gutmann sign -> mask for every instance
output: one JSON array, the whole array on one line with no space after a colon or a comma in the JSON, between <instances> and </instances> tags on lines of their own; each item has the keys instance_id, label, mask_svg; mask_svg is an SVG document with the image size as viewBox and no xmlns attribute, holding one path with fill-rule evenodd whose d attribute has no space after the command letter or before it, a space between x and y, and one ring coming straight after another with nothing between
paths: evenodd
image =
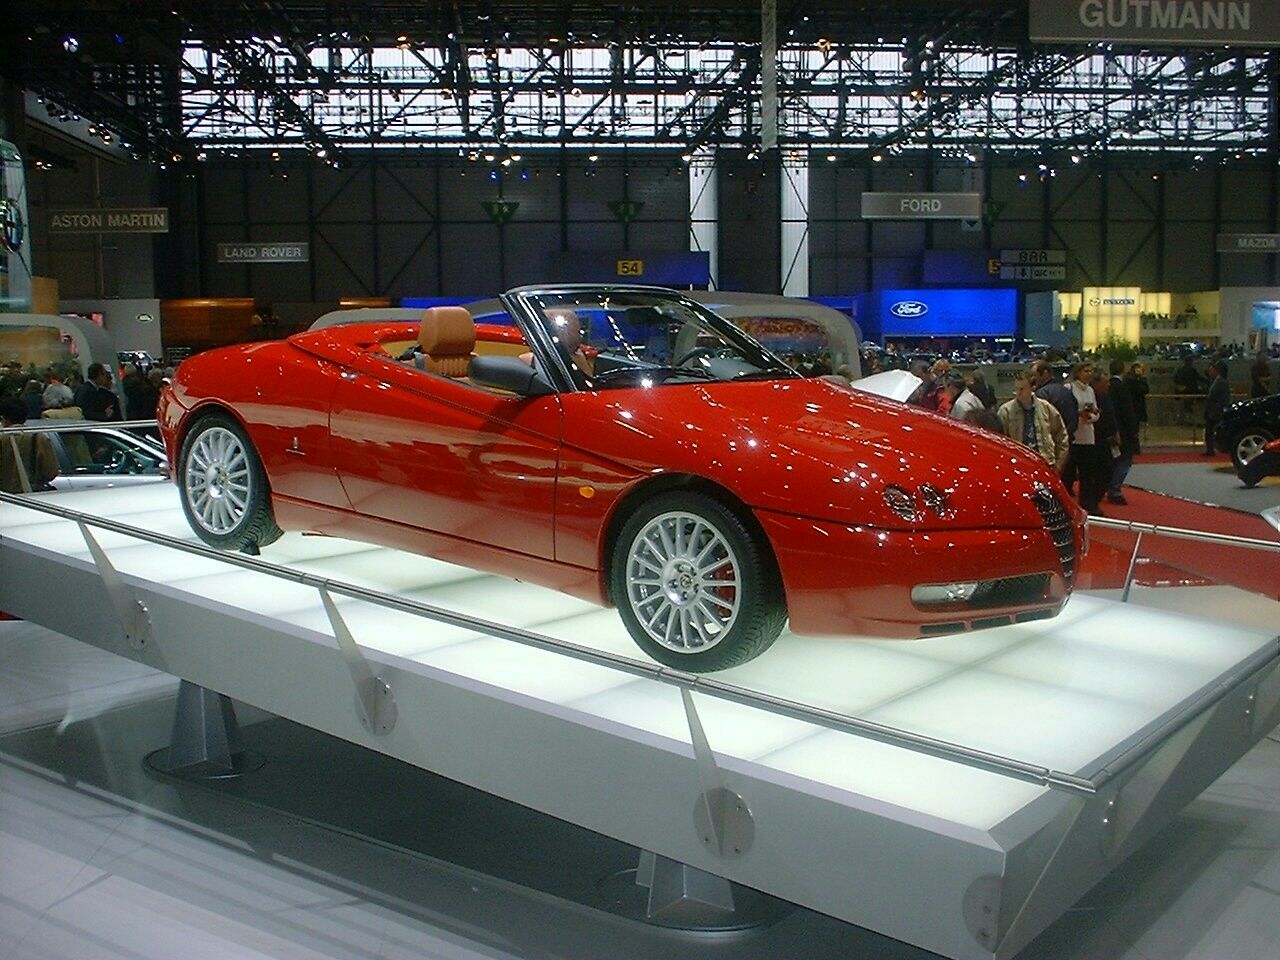
<instances>
[{"instance_id":1,"label":"gutmann sign","mask_svg":"<svg viewBox=\"0 0 1280 960\"><path fill-rule=\"evenodd\" d=\"M1030 35L1033 41L1052 43L1085 41L1090 42L1114 41L1177 45L1216 45L1228 43L1246 46L1270 47L1280 43L1280 4L1273 0L1031 0L1029 11Z\"/></svg>"}]
</instances>

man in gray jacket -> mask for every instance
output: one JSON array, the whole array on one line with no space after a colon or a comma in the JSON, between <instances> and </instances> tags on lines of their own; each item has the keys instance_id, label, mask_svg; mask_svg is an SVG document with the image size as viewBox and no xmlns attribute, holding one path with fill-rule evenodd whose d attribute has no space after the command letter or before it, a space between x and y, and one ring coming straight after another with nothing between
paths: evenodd
<instances>
[{"instance_id":1,"label":"man in gray jacket","mask_svg":"<svg viewBox=\"0 0 1280 960\"><path fill-rule=\"evenodd\" d=\"M1003 432L1012 439L1023 443L1035 450L1061 474L1067 461L1070 446L1067 431L1061 416L1052 403L1035 395L1032 381L1026 373L1016 377L1014 398L1002 405L997 412Z\"/></svg>"}]
</instances>

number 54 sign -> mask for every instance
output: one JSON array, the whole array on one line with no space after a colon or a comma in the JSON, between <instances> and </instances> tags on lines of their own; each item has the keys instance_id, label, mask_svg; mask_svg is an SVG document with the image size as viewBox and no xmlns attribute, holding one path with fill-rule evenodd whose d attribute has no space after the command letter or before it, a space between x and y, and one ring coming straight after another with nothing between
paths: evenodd
<instances>
[{"instance_id":1,"label":"number 54 sign","mask_svg":"<svg viewBox=\"0 0 1280 960\"><path fill-rule=\"evenodd\" d=\"M644 271L644 264L643 260L633 259L621 259L616 261L616 271L618 276L623 277L638 277L643 275Z\"/></svg>"}]
</instances>

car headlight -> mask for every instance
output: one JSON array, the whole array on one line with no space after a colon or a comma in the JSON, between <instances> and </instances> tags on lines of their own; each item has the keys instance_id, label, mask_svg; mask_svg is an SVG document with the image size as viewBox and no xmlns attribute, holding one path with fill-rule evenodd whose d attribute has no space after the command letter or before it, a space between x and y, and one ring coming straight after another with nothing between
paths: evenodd
<instances>
[{"instance_id":1,"label":"car headlight","mask_svg":"<svg viewBox=\"0 0 1280 960\"><path fill-rule=\"evenodd\" d=\"M941 517L948 517L952 514L948 493L928 483L920 486L914 494L905 488L897 485L886 486L883 492L884 501L893 512L904 520L913 521L920 520L924 507Z\"/></svg>"},{"instance_id":2,"label":"car headlight","mask_svg":"<svg viewBox=\"0 0 1280 960\"><path fill-rule=\"evenodd\" d=\"M947 517L951 512L947 493L929 484L922 484L918 491L921 499L926 507L941 517Z\"/></svg>"},{"instance_id":3,"label":"car headlight","mask_svg":"<svg viewBox=\"0 0 1280 960\"><path fill-rule=\"evenodd\" d=\"M883 495L886 505L896 514L905 520L912 521L917 520L917 511L914 496L907 490L899 486L889 485L884 490Z\"/></svg>"}]
</instances>

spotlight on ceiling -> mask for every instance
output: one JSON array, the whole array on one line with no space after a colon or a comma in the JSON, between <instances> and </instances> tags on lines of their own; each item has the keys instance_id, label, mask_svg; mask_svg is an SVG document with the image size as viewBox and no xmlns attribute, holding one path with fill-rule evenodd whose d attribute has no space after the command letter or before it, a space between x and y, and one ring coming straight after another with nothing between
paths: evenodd
<instances>
[{"instance_id":1,"label":"spotlight on ceiling","mask_svg":"<svg viewBox=\"0 0 1280 960\"><path fill-rule=\"evenodd\" d=\"M80 44L77 38L73 35L68 34L63 40L62 46L67 53L74 54L79 50Z\"/></svg>"}]
</instances>

